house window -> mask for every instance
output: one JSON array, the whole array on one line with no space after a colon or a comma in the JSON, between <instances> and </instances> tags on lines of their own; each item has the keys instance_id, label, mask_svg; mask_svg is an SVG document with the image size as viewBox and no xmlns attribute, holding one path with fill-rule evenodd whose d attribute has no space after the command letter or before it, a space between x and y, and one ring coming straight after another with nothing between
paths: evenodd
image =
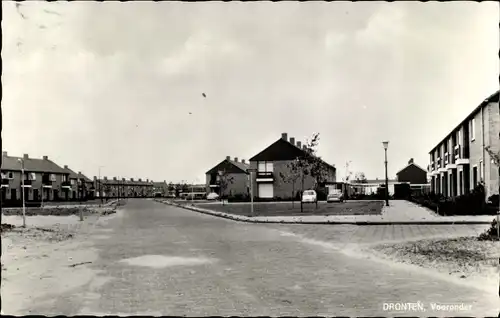
<instances>
[{"instance_id":1,"label":"house window","mask_svg":"<svg viewBox=\"0 0 500 318\"><path fill-rule=\"evenodd\" d=\"M258 165L258 172L273 172L273 162L259 162Z\"/></svg>"},{"instance_id":2,"label":"house window","mask_svg":"<svg viewBox=\"0 0 500 318\"><path fill-rule=\"evenodd\" d=\"M479 163L479 180L482 181L484 180L484 172L483 167L483 163L482 159Z\"/></svg>"},{"instance_id":3,"label":"house window","mask_svg":"<svg viewBox=\"0 0 500 318\"><path fill-rule=\"evenodd\" d=\"M7 173L2 172L1 174L1 178L3 179L7 179L8 177Z\"/></svg>"},{"instance_id":4,"label":"house window","mask_svg":"<svg viewBox=\"0 0 500 318\"><path fill-rule=\"evenodd\" d=\"M457 137L458 141L457 140L457 145L461 145L462 143L461 135L461 131L460 129L457 133Z\"/></svg>"},{"instance_id":5,"label":"house window","mask_svg":"<svg viewBox=\"0 0 500 318\"><path fill-rule=\"evenodd\" d=\"M477 166L475 166L473 167L472 180L472 184L474 189L478 184L478 178L477 180L478 176L478 170Z\"/></svg>"},{"instance_id":6,"label":"house window","mask_svg":"<svg viewBox=\"0 0 500 318\"><path fill-rule=\"evenodd\" d=\"M36 180L36 173L29 173L28 177L29 179L30 180L34 180L32 181Z\"/></svg>"},{"instance_id":7,"label":"house window","mask_svg":"<svg viewBox=\"0 0 500 318\"><path fill-rule=\"evenodd\" d=\"M9 172L8 175L8 179L13 179L13 172Z\"/></svg>"},{"instance_id":8,"label":"house window","mask_svg":"<svg viewBox=\"0 0 500 318\"><path fill-rule=\"evenodd\" d=\"M50 181L56 181L56 175L54 174L50 174Z\"/></svg>"},{"instance_id":9,"label":"house window","mask_svg":"<svg viewBox=\"0 0 500 318\"><path fill-rule=\"evenodd\" d=\"M71 181L71 185L75 185L76 181L77 180L72 179Z\"/></svg>"},{"instance_id":10,"label":"house window","mask_svg":"<svg viewBox=\"0 0 500 318\"><path fill-rule=\"evenodd\" d=\"M266 163L264 162L258 162L258 172L265 172L266 170Z\"/></svg>"},{"instance_id":11,"label":"house window","mask_svg":"<svg viewBox=\"0 0 500 318\"><path fill-rule=\"evenodd\" d=\"M475 119L474 117L471 121L471 141L474 141L475 139Z\"/></svg>"}]
</instances>

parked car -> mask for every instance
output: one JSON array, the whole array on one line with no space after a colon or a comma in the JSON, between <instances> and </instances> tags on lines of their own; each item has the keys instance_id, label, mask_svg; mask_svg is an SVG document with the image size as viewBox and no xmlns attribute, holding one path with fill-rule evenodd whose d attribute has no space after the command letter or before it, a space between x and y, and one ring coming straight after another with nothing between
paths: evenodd
<instances>
[{"instance_id":1,"label":"parked car","mask_svg":"<svg viewBox=\"0 0 500 318\"><path fill-rule=\"evenodd\" d=\"M217 200L219 199L219 195L213 192L209 194L208 194L206 198L208 200Z\"/></svg>"},{"instance_id":2,"label":"parked car","mask_svg":"<svg viewBox=\"0 0 500 318\"><path fill-rule=\"evenodd\" d=\"M342 202L344 201L342 192L340 191L336 191L329 193L327 197L327 201L328 203L333 202Z\"/></svg>"},{"instance_id":3,"label":"parked car","mask_svg":"<svg viewBox=\"0 0 500 318\"><path fill-rule=\"evenodd\" d=\"M302 202L305 203L316 203L317 201L317 194L315 190L307 190L303 192L302 198Z\"/></svg>"}]
</instances>

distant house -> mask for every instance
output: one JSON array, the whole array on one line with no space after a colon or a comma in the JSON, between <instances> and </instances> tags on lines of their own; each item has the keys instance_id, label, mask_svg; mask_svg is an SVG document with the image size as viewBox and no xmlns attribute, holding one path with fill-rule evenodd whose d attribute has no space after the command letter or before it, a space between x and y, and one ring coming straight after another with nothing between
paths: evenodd
<instances>
[{"instance_id":1,"label":"distant house","mask_svg":"<svg viewBox=\"0 0 500 318\"><path fill-rule=\"evenodd\" d=\"M35 158L30 158L28 154L24 154L23 157L16 157L10 156L4 151L2 155L1 172L2 178L1 196L2 202L15 201L22 200L22 196L23 190L26 201L56 201L64 198L63 192L70 186L69 178L69 172L62 168L45 156L41 159ZM22 174L22 162L24 165L24 177Z\"/></svg>"},{"instance_id":2,"label":"distant house","mask_svg":"<svg viewBox=\"0 0 500 318\"><path fill-rule=\"evenodd\" d=\"M413 158L411 158L408 163L408 165L396 173L397 179L398 182L402 182L409 183L412 185L428 185L427 178L427 171L414 163Z\"/></svg>"},{"instance_id":3,"label":"distant house","mask_svg":"<svg viewBox=\"0 0 500 318\"><path fill-rule=\"evenodd\" d=\"M249 165L243 160L239 161L237 157L232 160L229 155L224 160L206 172L206 192L209 193L214 192L220 195L222 194L230 196L237 195L249 195L249 186L248 171Z\"/></svg>"},{"instance_id":4,"label":"distant house","mask_svg":"<svg viewBox=\"0 0 500 318\"><path fill-rule=\"evenodd\" d=\"M66 165L65 165L63 169L69 172L69 176L70 186L65 188L69 190L64 192L65 198L73 200L84 200L93 198L95 189L94 186L93 181L84 175L80 171L77 173L75 172Z\"/></svg>"},{"instance_id":5,"label":"distant house","mask_svg":"<svg viewBox=\"0 0 500 318\"><path fill-rule=\"evenodd\" d=\"M297 180L294 187L293 182L285 182L281 176L286 176L291 174L289 164L298 158L302 158L307 155L306 146L302 145L300 141L295 142L295 138L291 137L288 141L287 133L283 133L281 137L259 153L254 156L249 160L251 169L258 171L252 177L254 196L258 198L269 199L275 198L288 199L292 197L296 197L301 188L302 180ZM336 182L336 168L328 163L324 162L325 171L327 171L326 184ZM307 174L304 178L304 189L310 189L315 185L315 180Z\"/></svg>"}]
</instances>

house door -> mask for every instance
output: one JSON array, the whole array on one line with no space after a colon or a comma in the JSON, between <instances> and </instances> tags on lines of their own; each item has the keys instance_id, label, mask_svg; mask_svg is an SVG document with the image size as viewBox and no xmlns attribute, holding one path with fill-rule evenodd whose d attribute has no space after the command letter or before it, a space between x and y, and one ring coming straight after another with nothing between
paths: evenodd
<instances>
[{"instance_id":1,"label":"house door","mask_svg":"<svg viewBox=\"0 0 500 318\"><path fill-rule=\"evenodd\" d=\"M33 189L33 200L35 201L39 201L39 193L38 191L40 190L36 189Z\"/></svg>"},{"instance_id":2,"label":"house door","mask_svg":"<svg viewBox=\"0 0 500 318\"><path fill-rule=\"evenodd\" d=\"M16 189L11 189L11 200L17 200L17 196Z\"/></svg>"},{"instance_id":3,"label":"house door","mask_svg":"<svg viewBox=\"0 0 500 318\"><path fill-rule=\"evenodd\" d=\"M5 202L7 199L7 188L3 187L1 189L1 198L2 202Z\"/></svg>"},{"instance_id":4,"label":"house door","mask_svg":"<svg viewBox=\"0 0 500 318\"><path fill-rule=\"evenodd\" d=\"M269 183L262 183L258 185L258 192L259 198L272 198L274 197L273 188L273 184Z\"/></svg>"},{"instance_id":5,"label":"house door","mask_svg":"<svg viewBox=\"0 0 500 318\"><path fill-rule=\"evenodd\" d=\"M458 188L459 193L457 194L462 195L464 193L463 188L463 171L459 171L459 190Z\"/></svg>"}]
</instances>

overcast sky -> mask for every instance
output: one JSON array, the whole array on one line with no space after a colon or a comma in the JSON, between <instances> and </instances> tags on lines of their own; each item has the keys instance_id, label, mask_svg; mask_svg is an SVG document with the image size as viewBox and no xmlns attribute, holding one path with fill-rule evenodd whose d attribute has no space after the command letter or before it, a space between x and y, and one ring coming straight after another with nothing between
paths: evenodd
<instances>
[{"instance_id":1,"label":"overcast sky","mask_svg":"<svg viewBox=\"0 0 500 318\"><path fill-rule=\"evenodd\" d=\"M498 89L499 59L498 4L469 2L427 3L412 2L270 3L91 2L23 2L17 10L15 4L3 2L3 101L2 149L12 155L48 156L61 166L65 164L92 177L102 165L101 175L173 181L203 179L204 173L227 156L248 159L279 138L282 132L303 142L317 131L322 136L318 151L324 160L337 166L339 180L345 176L345 162L351 159L350 171L364 171L368 178L384 177L382 140L389 140L389 174L391 178L413 158L424 169L428 163L428 151L484 99Z\"/></svg>"}]
</instances>

